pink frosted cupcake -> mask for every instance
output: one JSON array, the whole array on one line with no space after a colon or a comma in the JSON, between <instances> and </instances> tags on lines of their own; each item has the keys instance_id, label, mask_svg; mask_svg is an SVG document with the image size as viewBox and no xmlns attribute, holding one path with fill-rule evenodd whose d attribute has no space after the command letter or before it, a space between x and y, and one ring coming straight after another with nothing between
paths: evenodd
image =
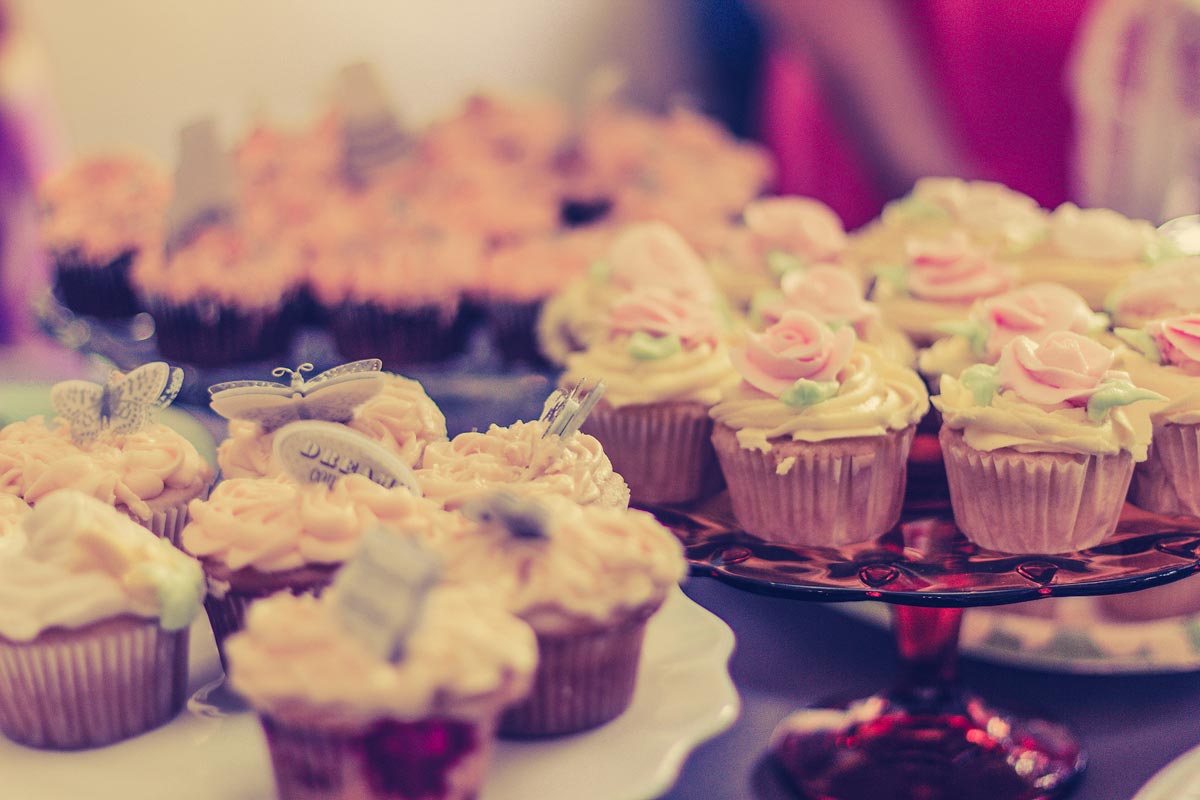
<instances>
[{"instance_id":1,"label":"pink frosted cupcake","mask_svg":"<svg viewBox=\"0 0 1200 800\"><path fill-rule=\"evenodd\" d=\"M1111 293L1106 300L1105 307L1116 325L1127 327L1138 327L1155 320L1200 311L1200 256L1166 261L1147 270L1136 273Z\"/></svg>"},{"instance_id":2,"label":"pink frosted cupcake","mask_svg":"<svg viewBox=\"0 0 1200 800\"><path fill-rule=\"evenodd\" d=\"M204 577L195 561L100 501L69 489L49 495L24 519L20 530L5 534L0 551L0 732L14 741L37 748L78 749L108 745L166 723L181 709L187 688L188 628L200 608Z\"/></svg>"},{"instance_id":3,"label":"pink frosted cupcake","mask_svg":"<svg viewBox=\"0 0 1200 800\"><path fill-rule=\"evenodd\" d=\"M956 378L943 375L940 395L932 400L944 418L940 436L956 523L967 537L984 548L1015 553L1054 553L1076 551L1095 546L1114 532L1136 462L1145 461L1151 430L1145 414L1125 412L1124 405L1161 396L1134 386L1127 373L1111 370L1115 353L1097 342L1072 332L1055 332L1039 343L1020 335L1005 346L996 366L975 365Z\"/></svg>"},{"instance_id":4,"label":"pink frosted cupcake","mask_svg":"<svg viewBox=\"0 0 1200 800\"><path fill-rule=\"evenodd\" d=\"M526 737L570 734L612 721L628 707L633 696L646 624L687 572L679 540L650 514L641 511L579 505L565 498L550 496L522 500L508 493L481 496L463 509L477 524L446 545L448 581L466 581L491 591L492 600L528 622L538 636L539 662L530 696L503 716L501 734Z\"/></svg>"},{"instance_id":5,"label":"pink frosted cupcake","mask_svg":"<svg viewBox=\"0 0 1200 800\"><path fill-rule=\"evenodd\" d=\"M391 592L392 605L407 610L411 624L396 657L383 656L349 628L335 592L317 598L280 595L254 605L244 630L228 642L231 686L260 713L280 800L421 798L425 800L470 800L478 795L492 750L496 720L505 707L526 694L536 660L535 638L527 625L469 589L439 585L419 599L408 597L401 585Z\"/></svg>"},{"instance_id":6,"label":"pink frosted cupcake","mask_svg":"<svg viewBox=\"0 0 1200 800\"><path fill-rule=\"evenodd\" d=\"M507 427L492 426L485 432L474 431L462 433L447 442L434 442L426 447L422 468L415 472L424 496L453 511L472 498L502 489L524 496L560 495L582 505L594 504L620 508L628 507L630 491L622 477L616 473L600 442L592 436L579 432L564 436L547 433L547 422L539 421L519 421Z\"/></svg>"},{"instance_id":7,"label":"pink frosted cupcake","mask_svg":"<svg viewBox=\"0 0 1200 800\"><path fill-rule=\"evenodd\" d=\"M1000 294L1016 286L1017 272L1012 266L996 261L986 252L973 245L964 233L955 231L939 239L913 239L907 243L900 263L878 268L872 299L879 305L884 321L906 333L918 345L927 345L946 335L945 324L965 321L974 301Z\"/></svg>"},{"instance_id":8,"label":"pink frosted cupcake","mask_svg":"<svg viewBox=\"0 0 1200 800\"><path fill-rule=\"evenodd\" d=\"M906 478L906 461L916 425L928 409L928 395L917 373L884 357L878 349L858 341L852 326L833 330L805 312L789 311L762 334L751 334L745 347L733 351L733 363L743 378L710 411L715 422L713 440L738 522L752 535L783 544L836 546L874 538L891 528L899 519Z\"/></svg>"},{"instance_id":9,"label":"pink frosted cupcake","mask_svg":"<svg viewBox=\"0 0 1200 800\"><path fill-rule=\"evenodd\" d=\"M613 460L613 467L629 484L632 502L644 504L683 503L714 492L720 487L720 475L711 443L712 424L708 412L723 390L738 381L723 340L723 324L714 308L663 288L649 288L628 293L613 303L607 337L593 341L586 350L569 356L559 386L567 389L585 380L605 382L604 396L588 417L582 429L595 436Z\"/></svg>"},{"instance_id":10,"label":"pink frosted cupcake","mask_svg":"<svg viewBox=\"0 0 1200 800\"><path fill-rule=\"evenodd\" d=\"M129 271L139 254L161 247L164 219L171 183L163 168L133 155L104 155L85 159L46 180L39 190L41 208L40 237L54 265L56 292L64 304L75 312L104 317L132 316L140 308L130 284Z\"/></svg>"},{"instance_id":11,"label":"pink frosted cupcake","mask_svg":"<svg viewBox=\"0 0 1200 800\"><path fill-rule=\"evenodd\" d=\"M1118 351L1118 365L1127 371L1136 384L1165 396L1164 400L1145 403L1138 408L1149 412L1153 427L1153 438L1147 459L1136 466L1130 498L1135 505L1158 514L1200 516L1200 477L1195 470L1200 458L1200 314L1188 314L1148 323L1139 329L1118 328L1115 334L1130 345Z\"/></svg>"},{"instance_id":12,"label":"pink frosted cupcake","mask_svg":"<svg viewBox=\"0 0 1200 800\"><path fill-rule=\"evenodd\" d=\"M916 354L911 342L901 331L883 324L878 306L865 299L862 282L855 272L840 264L822 263L811 266L790 269L781 277L779 290L763 291L756 295L751 311L751 320L758 326L767 327L779 321L786 310L804 311L831 326L849 325L854 328L859 340L878 347L888 358L909 366L915 362Z\"/></svg>"},{"instance_id":13,"label":"pink frosted cupcake","mask_svg":"<svg viewBox=\"0 0 1200 800\"><path fill-rule=\"evenodd\" d=\"M354 409L352 418L345 423L348 428L363 434L397 455L410 467L419 467L426 446L431 442L447 440L446 419L419 382L400 375L384 373L383 389ZM257 422L235 419L229 421L228 436L217 448L218 465L224 479L282 475L283 468L273 454L275 431L265 431Z\"/></svg>"},{"instance_id":14,"label":"pink frosted cupcake","mask_svg":"<svg viewBox=\"0 0 1200 800\"><path fill-rule=\"evenodd\" d=\"M977 363L995 364L1005 346L1017 336L1026 336L1039 343L1054 332L1065 331L1095 337L1106 329L1108 320L1105 315L1093 312L1081 296L1062 285L1050 283L1035 283L974 303L965 322L946 324L946 330L952 333L920 353L918 368L932 386L936 386L941 374L957 377L965 369Z\"/></svg>"}]
</instances>

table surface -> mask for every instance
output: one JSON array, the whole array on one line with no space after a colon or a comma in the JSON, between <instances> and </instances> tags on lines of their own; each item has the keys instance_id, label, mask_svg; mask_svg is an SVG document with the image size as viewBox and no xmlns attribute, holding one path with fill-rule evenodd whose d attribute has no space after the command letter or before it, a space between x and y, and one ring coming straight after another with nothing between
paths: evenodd
<instances>
[{"instance_id":1,"label":"table surface","mask_svg":"<svg viewBox=\"0 0 1200 800\"><path fill-rule=\"evenodd\" d=\"M825 604L761 596L736 589L709 578L691 578L683 588L690 597L725 620L736 634L737 648L729 666L744 706L733 728L693 751L667 800L734 798L742 800L783 800L793 798L762 758L774 726L795 709L834 699L860 698L890 684L898 664L890 632L850 618ZM1089 767L1070 800L1128 800L1162 767L1200 742L1200 672L1168 675L1084 676L1008 667L963 657L960 672L963 682L996 706L1019 713L1046 717L1069 725L1090 755Z\"/></svg>"}]
</instances>

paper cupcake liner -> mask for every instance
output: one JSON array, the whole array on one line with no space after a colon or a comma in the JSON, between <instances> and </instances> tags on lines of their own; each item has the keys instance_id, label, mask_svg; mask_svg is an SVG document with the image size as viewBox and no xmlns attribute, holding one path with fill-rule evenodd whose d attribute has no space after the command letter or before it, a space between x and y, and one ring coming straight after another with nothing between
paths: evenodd
<instances>
[{"instance_id":1,"label":"paper cupcake liner","mask_svg":"<svg viewBox=\"0 0 1200 800\"><path fill-rule=\"evenodd\" d=\"M296 326L298 313L294 296L283 297L276 307L259 309L240 309L224 305L210 299L201 299L185 304L174 303L166 299L148 295L142 299L155 320L157 349L164 358L200 365L215 366L252 361L283 355L289 348Z\"/></svg>"},{"instance_id":2,"label":"paper cupcake liner","mask_svg":"<svg viewBox=\"0 0 1200 800\"><path fill-rule=\"evenodd\" d=\"M542 304L540 300L531 302L491 301L485 305L486 325L492 341L505 363L523 363L540 366L547 363L540 352L536 332L537 321Z\"/></svg>"},{"instance_id":3,"label":"paper cupcake liner","mask_svg":"<svg viewBox=\"0 0 1200 800\"><path fill-rule=\"evenodd\" d=\"M103 318L120 318L132 316L140 311L140 305L129 283L129 274L136 252L131 250L121 254L107 264L90 263L82 259L77 251L73 251L54 254L55 280L56 293L61 302L73 312Z\"/></svg>"},{"instance_id":4,"label":"paper cupcake liner","mask_svg":"<svg viewBox=\"0 0 1200 800\"><path fill-rule=\"evenodd\" d=\"M494 719L473 721L433 718L415 721L382 720L361 731L321 730L292 725L266 715L261 717L280 800L395 800L402 797L423 800L472 800L479 790L492 750Z\"/></svg>"},{"instance_id":5,"label":"paper cupcake liner","mask_svg":"<svg viewBox=\"0 0 1200 800\"><path fill-rule=\"evenodd\" d=\"M431 305L392 311L370 303L346 303L331 312L331 328L339 352L345 359L381 358L386 367L402 367L413 364L449 360L465 351L471 325L457 304L450 312L444 307Z\"/></svg>"},{"instance_id":6,"label":"paper cupcake liner","mask_svg":"<svg viewBox=\"0 0 1200 800\"><path fill-rule=\"evenodd\" d=\"M224 645L227 638L244 628L247 609L255 601L285 590L296 596L309 594L315 596L319 596L332 579L332 575L325 581L290 587L268 588L253 590L239 590L231 588L218 597L210 592L205 598L204 606L209 619L222 665L226 666Z\"/></svg>"},{"instance_id":7,"label":"paper cupcake liner","mask_svg":"<svg viewBox=\"0 0 1200 800\"><path fill-rule=\"evenodd\" d=\"M583 731L610 721L627 709L632 700L647 621L654 609L637 614L608 629L560 635L538 634L538 664L528 698L503 713L499 729L501 736L530 737L559 735Z\"/></svg>"},{"instance_id":8,"label":"paper cupcake liner","mask_svg":"<svg viewBox=\"0 0 1200 800\"><path fill-rule=\"evenodd\" d=\"M1022 453L1006 448L990 452L976 450L965 443L962 433L944 427L939 437L943 452L955 521L967 538L984 548L1011 553L1069 553L1095 546L1114 532L1133 473L1132 456L1125 451L1111 456L1055 453Z\"/></svg>"},{"instance_id":9,"label":"paper cupcake liner","mask_svg":"<svg viewBox=\"0 0 1200 800\"><path fill-rule=\"evenodd\" d=\"M615 471L623 477L630 488L632 503L645 505L683 503L716 493L723 482L711 441L712 423L704 406L691 403L670 403L613 408L602 401L587 418L582 430L599 440Z\"/></svg>"},{"instance_id":10,"label":"paper cupcake liner","mask_svg":"<svg viewBox=\"0 0 1200 800\"><path fill-rule=\"evenodd\" d=\"M187 682L188 632L164 632L153 622L121 617L78 630L46 632L27 644L0 639L0 732L15 742L39 748L76 749L101 746L125 739L161 725L176 715L184 703Z\"/></svg>"},{"instance_id":11,"label":"paper cupcake liner","mask_svg":"<svg viewBox=\"0 0 1200 800\"><path fill-rule=\"evenodd\" d=\"M889 530L898 522L906 485L906 462L916 427L911 427L882 436L853 438L814 443L791 441L775 442L767 453L742 448L731 428L717 424L712 439L728 487L735 518L747 533L778 543L805 546L837 546L869 540Z\"/></svg>"},{"instance_id":12,"label":"paper cupcake liner","mask_svg":"<svg viewBox=\"0 0 1200 800\"><path fill-rule=\"evenodd\" d=\"M1139 507L1157 514L1200 516L1200 425L1186 425L1168 424L1154 429L1148 459L1135 467L1131 496L1132 502Z\"/></svg>"},{"instance_id":13,"label":"paper cupcake liner","mask_svg":"<svg viewBox=\"0 0 1200 800\"><path fill-rule=\"evenodd\" d=\"M179 548L181 534L189 519L188 504L184 503L166 509L153 511L150 519L141 519L129 513L131 519L161 538L165 538Z\"/></svg>"}]
</instances>

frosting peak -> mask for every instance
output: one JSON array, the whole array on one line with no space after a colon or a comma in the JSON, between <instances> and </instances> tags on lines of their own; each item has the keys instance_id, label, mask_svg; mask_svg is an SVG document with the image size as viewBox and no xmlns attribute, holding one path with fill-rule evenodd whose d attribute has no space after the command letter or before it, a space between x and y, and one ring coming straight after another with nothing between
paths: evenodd
<instances>
[{"instance_id":1,"label":"frosting peak","mask_svg":"<svg viewBox=\"0 0 1200 800\"><path fill-rule=\"evenodd\" d=\"M780 251L809 263L832 260L846 248L847 238L842 222L835 212L823 203L812 199L793 197L777 197L754 201L745 208L743 215L746 227L771 251Z\"/></svg>"},{"instance_id":2,"label":"frosting peak","mask_svg":"<svg viewBox=\"0 0 1200 800\"><path fill-rule=\"evenodd\" d=\"M616 335L647 334L656 337L675 336L684 347L702 344L717 345L720 321L712 304L702 303L688 296L679 294L662 287L646 287L621 296L614 304L610 313L610 330Z\"/></svg>"},{"instance_id":3,"label":"frosting peak","mask_svg":"<svg viewBox=\"0 0 1200 800\"><path fill-rule=\"evenodd\" d=\"M1058 249L1069 255L1085 259L1101 261L1140 261L1149 257L1157 239L1153 225L1143 220L1132 220L1113 210L1100 208L1082 209L1071 203L1064 203L1051 214L1051 239Z\"/></svg>"},{"instance_id":4,"label":"frosting peak","mask_svg":"<svg viewBox=\"0 0 1200 800\"><path fill-rule=\"evenodd\" d=\"M942 239L911 240L906 247L908 258L906 284L909 294L921 299L946 302L965 301L997 294L1011 288L1015 281L1014 269L994 263L985 253L974 248L964 233L956 231Z\"/></svg>"},{"instance_id":5,"label":"frosting peak","mask_svg":"<svg viewBox=\"0 0 1200 800\"><path fill-rule=\"evenodd\" d=\"M658 222L634 224L623 231L609 247L607 262L612 282L620 288L628 290L643 287L656 287L699 298L711 298L715 293L711 279L702 260L682 236L668 225Z\"/></svg>"}]
</instances>

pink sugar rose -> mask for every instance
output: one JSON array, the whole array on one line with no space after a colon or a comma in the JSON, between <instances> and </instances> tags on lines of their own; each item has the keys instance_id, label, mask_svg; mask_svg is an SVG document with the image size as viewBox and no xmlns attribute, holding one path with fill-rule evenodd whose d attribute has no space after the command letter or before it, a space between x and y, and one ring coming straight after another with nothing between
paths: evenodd
<instances>
[{"instance_id":1,"label":"pink sugar rose","mask_svg":"<svg viewBox=\"0 0 1200 800\"><path fill-rule=\"evenodd\" d=\"M1027 401L1042 405L1070 404L1083 407L1106 378L1127 378L1126 374L1109 370L1114 360L1114 351L1091 339L1066 330L1049 334L1040 344L1026 336L1017 336L1002 351L998 365L998 376L1000 387L1011 390Z\"/></svg>"},{"instance_id":2,"label":"pink sugar rose","mask_svg":"<svg viewBox=\"0 0 1200 800\"><path fill-rule=\"evenodd\" d=\"M1200 313L1169 318L1151 323L1145 327L1158 347L1164 363L1185 367L1200 365Z\"/></svg>"},{"instance_id":3,"label":"pink sugar rose","mask_svg":"<svg viewBox=\"0 0 1200 800\"><path fill-rule=\"evenodd\" d=\"M610 328L613 333L624 334L643 332L658 337L674 334L678 336L683 345L692 346L704 343L716 344L720 325L719 317L712 306L660 287L650 287L626 294L615 302L610 313Z\"/></svg>"},{"instance_id":4,"label":"pink sugar rose","mask_svg":"<svg viewBox=\"0 0 1200 800\"><path fill-rule=\"evenodd\" d=\"M1015 282L1015 274L1012 269L995 263L984 253L972 247L966 235L959 231L942 240L914 240L907 245L908 257L907 288L910 294L921 299L949 302L964 302L1001 293L1011 288Z\"/></svg>"},{"instance_id":5,"label":"pink sugar rose","mask_svg":"<svg viewBox=\"0 0 1200 800\"><path fill-rule=\"evenodd\" d=\"M842 222L832 209L816 200L794 197L777 197L752 202L744 209L743 216L746 227L760 240L763 247L769 251L779 250L810 262L831 260L846 248L847 239Z\"/></svg>"},{"instance_id":6,"label":"pink sugar rose","mask_svg":"<svg viewBox=\"0 0 1200 800\"><path fill-rule=\"evenodd\" d=\"M619 288L628 290L640 287L656 286L698 298L713 297L715 290L711 278L699 256L677 231L660 221L632 225L621 233L611 245L607 258L611 271L612 282Z\"/></svg>"},{"instance_id":7,"label":"pink sugar rose","mask_svg":"<svg viewBox=\"0 0 1200 800\"><path fill-rule=\"evenodd\" d=\"M870 324L879 319L879 310L874 304L865 300L861 284L853 273L842 267L822 263L808 269L791 271L781 279L782 299L764 306L760 311L767 324L777 322L786 310L806 311L823 322L853 325L860 338L864 337Z\"/></svg>"},{"instance_id":8,"label":"pink sugar rose","mask_svg":"<svg viewBox=\"0 0 1200 800\"><path fill-rule=\"evenodd\" d=\"M800 311L786 311L779 321L760 334L751 334L746 346L731 353L732 364L750 385L775 397L790 389L797 380L833 381L849 359L857 338L853 329L848 326L834 331L810 314Z\"/></svg>"},{"instance_id":9,"label":"pink sugar rose","mask_svg":"<svg viewBox=\"0 0 1200 800\"><path fill-rule=\"evenodd\" d=\"M1055 331L1068 331L1086 335L1092 327L1095 316L1085 301L1075 292L1059 284L1047 283L1035 283L983 301L972 311L971 317L984 323L988 328L985 356L989 362L995 362L1006 345L1020 334L1039 342Z\"/></svg>"}]
</instances>

